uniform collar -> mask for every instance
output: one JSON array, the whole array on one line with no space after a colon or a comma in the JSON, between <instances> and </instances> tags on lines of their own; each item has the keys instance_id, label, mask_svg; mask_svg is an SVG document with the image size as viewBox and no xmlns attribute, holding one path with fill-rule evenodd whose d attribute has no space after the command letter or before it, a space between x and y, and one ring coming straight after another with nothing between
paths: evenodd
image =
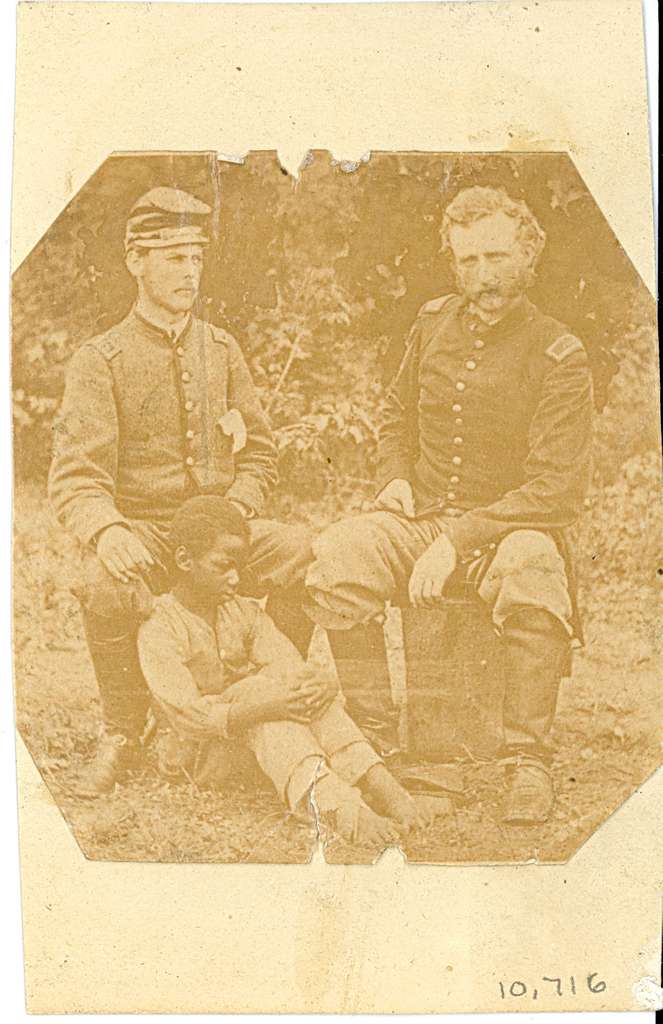
<instances>
[{"instance_id":1,"label":"uniform collar","mask_svg":"<svg viewBox=\"0 0 663 1024\"><path fill-rule=\"evenodd\" d=\"M192 320L192 314L188 313L178 324L170 327L155 322L140 311L136 302L133 307L130 315L138 322L140 326L150 334L166 339L169 343L173 344L179 340L188 328Z\"/></svg>"},{"instance_id":2,"label":"uniform collar","mask_svg":"<svg viewBox=\"0 0 663 1024\"><path fill-rule=\"evenodd\" d=\"M512 309L502 318L494 324L489 325L469 309L469 305L465 305L463 316L464 323L472 333L479 335L487 339L497 339L507 336L520 327L527 321L533 319L536 313L536 308L526 295L523 295Z\"/></svg>"}]
</instances>

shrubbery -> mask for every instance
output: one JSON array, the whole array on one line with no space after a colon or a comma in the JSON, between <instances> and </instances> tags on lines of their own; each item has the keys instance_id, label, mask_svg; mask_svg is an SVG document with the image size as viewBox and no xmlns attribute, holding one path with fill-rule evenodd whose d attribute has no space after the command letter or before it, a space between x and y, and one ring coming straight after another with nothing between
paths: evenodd
<instances>
[{"instance_id":1,"label":"shrubbery","mask_svg":"<svg viewBox=\"0 0 663 1024\"><path fill-rule=\"evenodd\" d=\"M273 153L256 153L242 165L218 164L213 156L112 157L79 193L14 275L13 356L16 470L19 477L43 479L49 462L51 423L61 397L66 363L77 346L124 315L133 300L132 285L122 263L122 238L127 212L139 194L156 184L171 184L190 190L219 209L219 235L210 252L203 283L202 313L231 331L242 345L274 427L281 455L280 507L323 498L327 506L346 509L351 495L371 493L372 465L386 379L398 364L405 336L421 302L454 288L450 267L439 252L439 228L443 207L461 186L496 183L530 204L548 237L532 298L584 340L597 368L597 388L604 401L608 377L602 370L601 349L614 350L620 362L597 425L595 489L591 527L578 527L591 549L611 550L610 570L651 574L637 550L645 506L654 505L652 530L659 525L657 365L653 302L567 157L558 154L498 155L375 154L353 172L331 162L326 154L312 155L297 184L281 170ZM594 558L592 574L605 572Z\"/></svg>"}]
</instances>

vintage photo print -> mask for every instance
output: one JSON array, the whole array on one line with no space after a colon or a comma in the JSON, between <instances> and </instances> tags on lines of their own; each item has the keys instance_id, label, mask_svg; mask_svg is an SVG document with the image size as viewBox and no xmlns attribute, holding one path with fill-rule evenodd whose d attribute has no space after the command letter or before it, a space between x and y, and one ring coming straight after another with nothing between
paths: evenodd
<instances>
[{"instance_id":1,"label":"vintage photo print","mask_svg":"<svg viewBox=\"0 0 663 1024\"><path fill-rule=\"evenodd\" d=\"M642 1009L660 954L657 798L662 757L660 592L663 579L659 375L641 14L638 3L595 0L504 3L320 5L25 4L19 15L11 305L13 440L13 654L28 1004L33 1012L399 1012Z\"/></svg>"},{"instance_id":2,"label":"vintage photo print","mask_svg":"<svg viewBox=\"0 0 663 1024\"><path fill-rule=\"evenodd\" d=\"M320 833L330 859L363 860L396 842L415 862L565 861L660 763L656 553L662 547L654 301L566 153L375 153L355 167L311 151L296 183L271 152L253 152L237 165L209 153L113 154L82 188L14 275L14 371L16 430L16 631L18 716L26 743L86 856L97 860L306 862Z\"/></svg>"}]
</instances>

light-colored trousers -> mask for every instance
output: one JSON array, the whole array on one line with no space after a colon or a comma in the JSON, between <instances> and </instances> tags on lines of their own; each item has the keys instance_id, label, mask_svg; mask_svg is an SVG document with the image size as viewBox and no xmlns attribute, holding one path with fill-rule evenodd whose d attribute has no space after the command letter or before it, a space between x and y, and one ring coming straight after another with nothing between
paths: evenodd
<instances>
[{"instance_id":1,"label":"light-colored trousers","mask_svg":"<svg viewBox=\"0 0 663 1024\"><path fill-rule=\"evenodd\" d=\"M407 588L415 562L443 531L445 520L441 514L414 520L386 511L375 511L335 522L313 541L314 560L307 571L305 610L312 620L327 629L347 629L370 620L383 611L387 601L404 606L409 604ZM572 610L564 561L552 537L544 531L518 529L511 532L479 557L456 570L472 585L491 610L494 623L499 630L511 613L529 607L544 609L561 621L568 633L572 633L571 620Z\"/></svg>"},{"instance_id":2,"label":"light-colored trousers","mask_svg":"<svg viewBox=\"0 0 663 1024\"><path fill-rule=\"evenodd\" d=\"M217 739L201 741L189 739L171 730L159 737L159 757L161 770L171 778L183 770L198 785L204 788L221 788L250 750L264 774L272 781L279 797L294 811L307 795L322 765L326 765L342 780L353 786L375 765L381 763L381 759L345 711L342 698L338 695L318 719L307 724L281 720L264 722L251 727L242 736L232 740ZM230 700L233 690L243 686L242 680L224 691Z\"/></svg>"}]
</instances>

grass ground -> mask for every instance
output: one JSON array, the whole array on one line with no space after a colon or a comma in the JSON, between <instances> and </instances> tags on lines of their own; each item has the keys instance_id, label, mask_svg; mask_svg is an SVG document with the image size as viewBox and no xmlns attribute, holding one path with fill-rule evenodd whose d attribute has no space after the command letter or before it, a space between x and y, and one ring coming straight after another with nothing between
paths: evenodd
<instances>
[{"instance_id":1,"label":"grass ground","mask_svg":"<svg viewBox=\"0 0 663 1024\"><path fill-rule=\"evenodd\" d=\"M93 802L77 798L71 788L72 776L93 750L100 720L96 689L84 642L76 602L69 591L75 563L74 547L49 519L43 498L37 488L21 488L16 498L15 575L15 669L17 722L23 739L86 856L94 859L185 862L306 862L316 841L314 830L286 815L266 779L240 778L224 793L212 793L164 782L147 756L145 768L108 796ZM453 810L429 830L405 839L402 849L413 862L564 862L662 762L662 699L656 611L651 592L623 590L617 599L610 593L610 606L596 598L604 613L589 619L585 651L576 657L573 677L562 689L555 729L557 752L554 769L558 800L552 817L545 825L527 829L500 825L501 773L496 764L468 760L460 765L465 783L462 797L454 799ZM324 851L329 861L369 862L373 855L332 838ZM315 637L314 658L328 658L323 636ZM390 634L392 653L399 654L400 638L396 623Z\"/></svg>"}]
</instances>

